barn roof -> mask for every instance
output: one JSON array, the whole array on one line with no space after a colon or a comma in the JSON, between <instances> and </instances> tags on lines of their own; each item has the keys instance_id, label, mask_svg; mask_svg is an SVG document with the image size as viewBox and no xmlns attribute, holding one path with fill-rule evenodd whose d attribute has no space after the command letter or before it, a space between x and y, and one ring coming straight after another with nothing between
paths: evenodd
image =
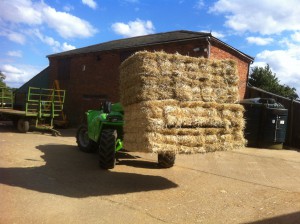
<instances>
[{"instance_id":1,"label":"barn roof","mask_svg":"<svg viewBox=\"0 0 300 224\"><path fill-rule=\"evenodd\" d=\"M24 84L16 90L16 92L21 93L27 93L30 86L34 87L45 88L49 88L49 70L50 72L49 66L36 75L31 79Z\"/></svg>"},{"instance_id":2,"label":"barn roof","mask_svg":"<svg viewBox=\"0 0 300 224\"><path fill-rule=\"evenodd\" d=\"M154 34L121 39L117 40L110 41L98 44L76 49L55 54L50 55L46 56L49 58L53 57L66 56L70 56L76 54L81 54L97 52L115 50L133 48L154 45L173 42L178 42L197 39L210 38L230 48L248 59L253 62L254 58L238 50L216 38L211 35L211 33L201 32L188 31L184 30L180 30L178 31L174 31Z\"/></svg>"}]
</instances>

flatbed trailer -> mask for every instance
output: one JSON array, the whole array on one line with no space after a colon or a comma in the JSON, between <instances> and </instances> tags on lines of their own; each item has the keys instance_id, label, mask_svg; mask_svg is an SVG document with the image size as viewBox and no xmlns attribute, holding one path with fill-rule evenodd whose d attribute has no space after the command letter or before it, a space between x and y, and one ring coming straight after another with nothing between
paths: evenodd
<instances>
[{"instance_id":1,"label":"flatbed trailer","mask_svg":"<svg viewBox=\"0 0 300 224\"><path fill-rule=\"evenodd\" d=\"M61 116L63 110L63 106L65 97L65 90L50 89L31 87L30 86L28 90L27 99L25 105L25 110L17 110L13 109L13 92L3 88L0 89L0 117L4 118L7 120L11 120L20 132L25 133L32 127L43 130L48 130L52 131L53 135L60 135L59 131L54 129L54 118Z\"/></svg>"}]
</instances>

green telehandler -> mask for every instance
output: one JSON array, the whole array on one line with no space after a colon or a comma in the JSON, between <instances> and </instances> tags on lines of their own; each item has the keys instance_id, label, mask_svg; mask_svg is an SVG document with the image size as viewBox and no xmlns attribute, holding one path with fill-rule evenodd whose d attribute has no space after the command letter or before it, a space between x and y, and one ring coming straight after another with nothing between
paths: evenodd
<instances>
[{"instance_id":1,"label":"green telehandler","mask_svg":"<svg viewBox=\"0 0 300 224\"><path fill-rule=\"evenodd\" d=\"M123 150L123 139L124 111L122 105L119 103L112 104L111 102L106 101L102 103L100 110L90 110L86 112L86 121L78 129L76 135L76 141L80 150L88 153L97 152L99 157L99 164L101 168L106 169L113 169L116 163L116 153L121 150ZM158 153L158 163L159 167L164 168L171 168L174 164L175 158L175 154L171 153Z\"/></svg>"}]
</instances>

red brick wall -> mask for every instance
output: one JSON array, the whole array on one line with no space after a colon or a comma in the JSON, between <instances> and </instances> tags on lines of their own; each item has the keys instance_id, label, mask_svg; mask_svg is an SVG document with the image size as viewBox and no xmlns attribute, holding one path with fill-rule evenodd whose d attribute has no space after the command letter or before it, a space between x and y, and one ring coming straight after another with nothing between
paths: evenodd
<instances>
[{"instance_id":1,"label":"red brick wall","mask_svg":"<svg viewBox=\"0 0 300 224\"><path fill-rule=\"evenodd\" d=\"M229 49L222 46L221 45L212 43L212 45L210 51L210 58L215 59L231 59L237 62L237 66L239 78L239 93L240 99L244 99L246 93L246 89L248 77L249 62L245 61L247 60L242 60L237 54L237 53L232 50Z\"/></svg>"},{"instance_id":2,"label":"red brick wall","mask_svg":"<svg viewBox=\"0 0 300 224\"><path fill-rule=\"evenodd\" d=\"M132 53L139 50L158 51L163 50L169 53L178 53L195 57L207 57L209 52L204 50L207 46L208 42L204 39L203 41L198 40L186 42L169 43L148 47L124 50L123 53L119 51L114 51L76 55L72 55L70 63L70 75L67 80L59 80L61 90L62 89L66 89L65 111L72 124L79 124L84 116L84 112L90 109L97 109L100 105L100 100L106 98L113 102L119 101L119 66L124 56L128 56ZM238 62L239 75L241 76L240 87L240 95L242 99L245 93L248 64L244 61L242 61L234 54L225 50L221 49L217 46L213 45L211 48L211 58L215 58L219 59L230 58ZM58 79L59 67L59 63L60 57L50 58L50 84L53 80ZM198 51L193 50L198 47Z\"/></svg>"},{"instance_id":3,"label":"red brick wall","mask_svg":"<svg viewBox=\"0 0 300 224\"><path fill-rule=\"evenodd\" d=\"M118 100L119 96L118 84L119 82L119 73L118 68L120 63L119 58L119 54L111 53L94 54L94 53L83 55L73 56L71 60L70 71L70 80L59 80L61 90L62 89L66 89L65 111L68 117L71 121L77 123L84 116L84 112L90 109L95 109L99 108L101 100L107 99L114 102ZM50 59L51 72L50 70L51 80L54 80L58 78L58 59Z\"/></svg>"}]
</instances>

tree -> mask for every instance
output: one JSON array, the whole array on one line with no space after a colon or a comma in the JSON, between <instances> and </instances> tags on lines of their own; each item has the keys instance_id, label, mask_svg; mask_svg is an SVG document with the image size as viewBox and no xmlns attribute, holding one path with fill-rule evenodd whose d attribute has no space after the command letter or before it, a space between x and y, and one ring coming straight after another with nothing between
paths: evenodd
<instances>
[{"instance_id":1,"label":"tree","mask_svg":"<svg viewBox=\"0 0 300 224\"><path fill-rule=\"evenodd\" d=\"M0 87L6 87L6 84L4 83L4 79L7 77L0 71Z\"/></svg>"},{"instance_id":2,"label":"tree","mask_svg":"<svg viewBox=\"0 0 300 224\"><path fill-rule=\"evenodd\" d=\"M296 89L293 87L289 87L288 85L284 85L280 84L278 78L276 77L276 73L273 74L268 64L264 67L255 67L253 68L249 78L249 82L251 85L269 92L286 97L294 99L296 99L299 97L296 92Z\"/></svg>"}]
</instances>

